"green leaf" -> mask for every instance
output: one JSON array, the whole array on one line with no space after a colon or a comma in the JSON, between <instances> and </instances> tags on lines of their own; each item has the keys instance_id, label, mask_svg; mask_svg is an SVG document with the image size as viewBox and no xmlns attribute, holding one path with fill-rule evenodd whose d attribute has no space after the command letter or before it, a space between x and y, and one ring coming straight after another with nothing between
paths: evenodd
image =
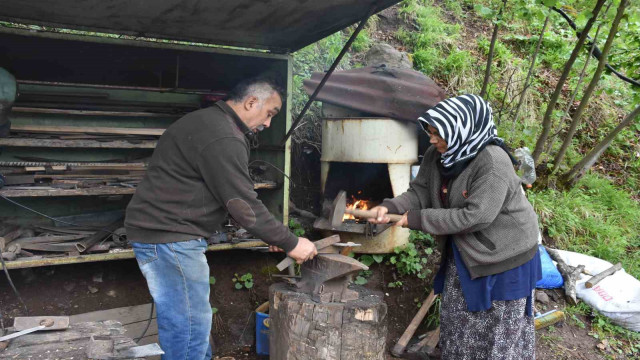
<instances>
[{"instance_id":1,"label":"green leaf","mask_svg":"<svg viewBox=\"0 0 640 360\"><path fill-rule=\"evenodd\" d=\"M362 255L359 259L359 261L368 267L374 263L374 258L370 255Z\"/></svg>"},{"instance_id":2,"label":"green leaf","mask_svg":"<svg viewBox=\"0 0 640 360\"><path fill-rule=\"evenodd\" d=\"M212 307L211 310L212 310L212 314L216 314L218 312L218 308L214 307Z\"/></svg>"},{"instance_id":3,"label":"green leaf","mask_svg":"<svg viewBox=\"0 0 640 360\"><path fill-rule=\"evenodd\" d=\"M557 2L557 0L543 0L543 4L548 7L555 7Z\"/></svg>"},{"instance_id":4,"label":"green leaf","mask_svg":"<svg viewBox=\"0 0 640 360\"><path fill-rule=\"evenodd\" d=\"M384 259L384 255L374 254L376 255L372 255L373 260L377 263L382 263L382 262Z\"/></svg>"},{"instance_id":5,"label":"green leaf","mask_svg":"<svg viewBox=\"0 0 640 360\"><path fill-rule=\"evenodd\" d=\"M214 276L210 276L209 281L210 284L213 285L216 283L216 278Z\"/></svg>"},{"instance_id":6,"label":"green leaf","mask_svg":"<svg viewBox=\"0 0 640 360\"><path fill-rule=\"evenodd\" d=\"M359 285L363 285L367 283L368 281L367 279L361 276L357 276L354 282L355 284Z\"/></svg>"},{"instance_id":7,"label":"green leaf","mask_svg":"<svg viewBox=\"0 0 640 360\"><path fill-rule=\"evenodd\" d=\"M235 288L239 290L243 288L243 287L242 283L236 282L235 284Z\"/></svg>"},{"instance_id":8,"label":"green leaf","mask_svg":"<svg viewBox=\"0 0 640 360\"><path fill-rule=\"evenodd\" d=\"M252 288L254 284L253 281L248 281L244 283L244 286L248 289Z\"/></svg>"}]
</instances>

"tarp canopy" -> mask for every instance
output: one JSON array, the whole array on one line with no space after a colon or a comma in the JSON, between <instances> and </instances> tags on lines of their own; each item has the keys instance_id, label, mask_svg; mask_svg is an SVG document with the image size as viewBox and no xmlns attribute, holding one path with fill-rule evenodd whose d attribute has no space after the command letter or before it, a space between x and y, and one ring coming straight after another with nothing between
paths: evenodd
<instances>
[{"instance_id":1,"label":"tarp canopy","mask_svg":"<svg viewBox=\"0 0 640 360\"><path fill-rule=\"evenodd\" d=\"M205 43L259 49L268 49L274 52L284 53L297 50L357 22L364 17L372 6L378 12L400 1L398 0L374 0L370 1L354 0L194 0L85 0L81 1L61 0L2 0L0 7L0 20L5 21L83 30Z\"/></svg>"},{"instance_id":2,"label":"tarp canopy","mask_svg":"<svg viewBox=\"0 0 640 360\"><path fill-rule=\"evenodd\" d=\"M334 72L320 91L316 100L364 112L370 114L408 121L416 121L427 110L446 98L446 93L431 79L419 72L411 69L395 68L388 68L384 65L380 65ZM315 91L325 73L319 72L314 72L311 78L304 80L305 91L310 95Z\"/></svg>"}]
</instances>

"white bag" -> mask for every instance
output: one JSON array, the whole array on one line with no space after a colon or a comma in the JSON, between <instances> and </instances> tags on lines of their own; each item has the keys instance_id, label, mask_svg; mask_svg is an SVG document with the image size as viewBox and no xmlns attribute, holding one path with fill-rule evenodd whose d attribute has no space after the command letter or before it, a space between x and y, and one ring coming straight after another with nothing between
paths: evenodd
<instances>
[{"instance_id":1,"label":"white bag","mask_svg":"<svg viewBox=\"0 0 640 360\"><path fill-rule=\"evenodd\" d=\"M577 297L609 318L618 325L631 330L640 332L640 281L621 269L612 275L605 278L590 289L586 288L585 284L592 276L581 274L581 278L577 281L576 286ZM611 263L594 257L573 252L558 250L559 254L566 263L571 266L585 265L585 270L595 275L613 266Z\"/></svg>"}]
</instances>

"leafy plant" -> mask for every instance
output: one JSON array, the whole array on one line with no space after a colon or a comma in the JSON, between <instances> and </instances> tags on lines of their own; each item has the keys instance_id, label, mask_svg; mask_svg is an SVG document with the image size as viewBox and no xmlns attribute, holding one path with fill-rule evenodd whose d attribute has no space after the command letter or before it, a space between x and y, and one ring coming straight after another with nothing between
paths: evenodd
<instances>
[{"instance_id":1,"label":"leafy plant","mask_svg":"<svg viewBox=\"0 0 640 360\"><path fill-rule=\"evenodd\" d=\"M393 281L395 282L391 282L386 285L390 288L398 288L402 287L403 283L402 281Z\"/></svg>"},{"instance_id":2,"label":"leafy plant","mask_svg":"<svg viewBox=\"0 0 640 360\"><path fill-rule=\"evenodd\" d=\"M368 267L375 263L379 264L383 262L385 257L385 255L381 254L376 254L368 255L370 254L367 254L360 256L358 260L359 261Z\"/></svg>"},{"instance_id":3,"label":"leafy plant","mask_svg":"<svg viewBox=\"0 0 640 360\"><path fill-rule=\"evenodd\" d=\"M424 253L421 253L413 242L410 242L403 247L398 247L394 248L394 254L389 258L389 262L394 265L401 275L414 275L423 280L430 271L429 269L425 269L424 266L427 262L427 258L423 255L428 255L432 253L433 249L429 248L424 249Z\"/></svg>"},{"instance_id":4,"label":"leafy plant","mask_svg":"<svg viewBox=\"0 0 640 360\"><path fill-rule=\"evenodd\" d=\"M214 276L210 276L209 279L210 286L211 285L215 285L216 281L216 278Z\"/></svg>"},{"instance_id":5,"label":"leafy plant","mask_svg":"<svg viewBox=\"0 0 640 360\"><path fill-rule=\"evenodd\" d=\"M355 284L360 285L364 285L368 282L368 278L374 273L370 270L362 270L364 271L360 271L358 275L354 281Z\"/></svg>"},{"instance_id":6,"label":"leafy plant","mask_svg":"<svg viewBox=\"0 0 640 360\"><path fill-rule=\"evenodd\" d=\"M299 237L304 236L306 231L305 230L301 224L291 217L289 220L289 227L290 229L293 233L294 234Z\"/></svg>"},{"instance_id":7,"label":"leafy plant","mask_svg":"<svg viewBox=\"0 0 640 360\"><path fill-rule=\"evenodd\" d=\"M253 279L253 277L251 273L246 273L240 277L238 273L234 274L234 278L232 280L235 284L235 289L240 290L244 288L249 289L253 288L254 284Z\"/></svg>"}]
</instances>

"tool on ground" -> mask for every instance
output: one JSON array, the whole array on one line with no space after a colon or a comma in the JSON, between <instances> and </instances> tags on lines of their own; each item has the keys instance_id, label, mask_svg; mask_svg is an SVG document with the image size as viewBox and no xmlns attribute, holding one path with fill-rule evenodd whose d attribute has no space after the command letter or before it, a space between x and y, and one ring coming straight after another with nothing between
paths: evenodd
<instances>
[{"instance_id":1,"label":"tool on ground","mask_svg":"<svg viewBox=\"0 0 640 360\"><path fill-rule=\"evenodd\" d=\"M422 305L410 323L401 337L396 344L391 350L391 354L396 357L401 357L404 352L407 345L409 341L424 318L426 314L432 305L435 301L436 297L433 290L432 290L428 296L424 301Z\"/></svg>"},{"instance_id":2,"label":"tool on ground","mask_svg":"<svg viewBox=\"0 0 640 360\"><path fill-rule=\"evenodd\" d=\"M440 327L438 326L437 328L427 333L423 339L407 348L407 353L416 353L424 349L424 352L429 356L433 356L431 355L435 353L435 349L439 341L440 335Z\"/></svg>"},{"instance_id":3,"label":"tool on ground","mask_svg":"<svg viewBox=\"0 0 640 360\"><path fill-rule=\"evenodd\" d=\"M339 235L335 235L313 242L317 250L319 251L334 244L340 241ZM295 263L295 260L289 257L287 257L277 265L278 271L282 271L291 265Z\"/></svg>"},{"instance_id":4,"label":"tool on ground","mask_svg":"<svg viewBox=\"0 0 640 360\"><path fill-rule=\"evenodd\" d=\"M538 330L556 323L560 321L564 320L564 312L555 309L550 311L543 314L538 315L534 317L534 325L536 330Z\"/></svg>"},{"instance_id":5,"label":"tool on ground","mask_svg":"<svg viewBox=\"0 0 640 360\"><path fill-rule=\"evenodd\" d=\"M347 214L353 215L354 217L367 219L368 218L374 218L378 215L375 211L369 210L351 209L347 209L346 200L347 200L346 191L340 191L334 200L328 218L331 222L331 227L338 227L342 224L344 215ZM386 214L391 220L391 222L396 222L401 220L403 215L393 214Z\"/></svg>"},{"instance_id":6,"label":"tool on ground","mask_svg":"<svg viewBox=\"0 0 640 360\"><path fill-rule=\"evenodd\" d=\"M14 324L13 329L17 331L17 332L1 337L0 336L0 341L3 341L11 339L37 331L42 330L56 330L67 329L69 326L69 317L63 316L40 316L38 317L16 317L14 320Z\"/></svg>"},{"instance_id":7,"label":"tool on ground","mask_svg":"<svg viewBox=\"0 0 640 360\"><path fill-rule=\"evenodd\" d=\"M86 352L88 359L125 359L144 358L154 356L163 355L164 352L157 343L150 344L142 346L136 346L126 349L116 351L114 341L111 337L103 336L98 336L92 335L88 346Z\"/></svg>"}]
</instances>

